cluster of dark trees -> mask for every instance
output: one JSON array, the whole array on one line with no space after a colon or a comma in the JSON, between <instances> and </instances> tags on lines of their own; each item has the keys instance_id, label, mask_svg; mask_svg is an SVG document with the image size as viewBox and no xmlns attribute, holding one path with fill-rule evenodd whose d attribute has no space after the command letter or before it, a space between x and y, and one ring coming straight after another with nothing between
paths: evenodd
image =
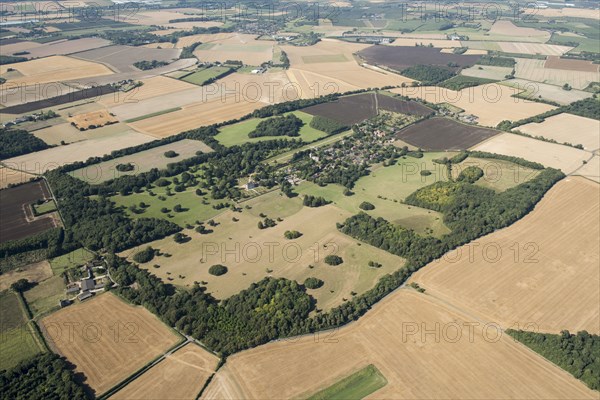
<instances>
[{"instance_id":1,"label":"cluster of dark trees","mask_svg":"<svg viewBox=\"0 0 600 400\"><path fill-rule=\"evenodd\" d=\"M456 180L458 182L466 182L472 184L481 178L484 174L483 170L477 166L469 166L461 171L459 175Z\"/></svg>"},{"instance_id":2,"label":"cluster of dark trees","mask_svg":"<svg viewBox=\"0 0 600 400\"><path fill-rule=\"evenodd\" d=\"M155 249L154 249L150 246L149 246L144 249L140 251L133 256L133 260L139 263L145 263L151 261L154 257L156 253Z\"/></svg>"},{"instance_id":3,"label":"cluster of dark trees","mask_svg":"<svg viewBox=\"0 0 600 400\"><path fill-rule=\"evenodd\" d=\"M432 65L416 65L407 68L401 71L402 75L418 81L425 85L434 85L451 78L456 74L451 69L444 67Z\"/></svg>"},{"instance_id":4,"label":"cluster of dark trees","mask_svg":"<svg viewBox=\"0 0 600 400\"><path fill-rule=\"evenodd\" d=\"M303 205L309 207L318 207L329 204L331 202L320 196L306 195L303 199Z\"/></svg>"},{"instance_id":5,"label":"cluster of dark trees","mask_svg":"<svg viewBox=\"0 0 600 400\"><path fill-rule=\"evenodd\" d=\"M364 201L360 203L359 208L363 210L374 210L375 208L375 207L372 203Z\"/></svg>"},{"instance_id":6,"label":"cluster of dark trees","mask_svg":"<svg viewBox=\"0 0 600 400\"><path fill-rule=\"evenodd\" d=\"M0 65L15 63L27 61L28 59L24 57L18 57L6 55L0 55Z\"/></svg>"},{"instance_id":7,"label":"cluster of dark trees","mask_svg":"<svg viewBox=\"0 0 600 400\"><path fill-rule=\"evenodd\" d=\"M248 137L252 138L270 136L287 136L294 137L299 136L300 129L304 124L302 120L293 114L289 114L284 116L274 117L259 122L255 129L248 133Z\"/></svg>"},{"instance_id":8,"label":"cluster of dark trees","mask_svg":"<svg viewBox=\"0 0 600 400\"><path fill-rule=\"evenodd\" d=\"M166 61L153 60L147 61L149 60L142 60L144 61L139 61L132 64L137 68L141 70L148 70L153 69L164 66L170 64Z\"/></svg>"},{"instance_id":9,"label":"cluster of dark trees","mask_svg":"<svg viewBox=\"0 0 600 400\"><path fill-rule=\"evenodd\" d=\"M0 371L0 397L4 399L27 400L74 399L86 399L90 398L80 385L76 381L72 367L63 358L51 353L41 353L7 371Z\"/></svg>"},{"instance_id":10,"label":"cluster of dark trees","mask_svg":"<svg viewBox=\"0 0 600 400\"><path fill-rule=\"evenodd\" d=\"M0 128L0 159L4 159L21 155L45 149L50 147L43 141L25 130L15 129Z\"/></svg>"},{"instance_id":11,"label":"cluster of dark trees","mask_svg":"<svg viewBox=\"0 0 600 400\"><path fill-rule=\"evenodd\" d=\"M304 282L304 286L309 289L317 289L323 286L324 282L320 279L313 277L308 277Z\"/></svg>"},{"instance_id":12,"label":"cluster of dark trees","mask_svg":"<svg viewBox=\"0 0 600 400\"><path fill-rule=\"evenodd\" d=\"M335 134L343 131L349 128L347 126L335 120L321 116L317 115L313 117L310 123L310 126L315 129L322 131L329 134Z\"/></svg>"},{"instance_id":13,"label":"cluster of dark trees","mask_svg":"<svg viewBox=\"0 0 600 400\"><path fill-rule=\"evenodd\" d=\"M197 47L203 43L201 42L196 42L192 44L183 48L181 52L179 57L180 59L189 58L193 58L195 57L193 53L196 48Z\"/></svg>"},{"instance_id":14,"label":"cluster of dark trees","mask_svg":"<svg viewBox=\"0 0 600 400\"><path fill-rule=\"evenodd\" d=\"M217 265L213 265L208 269L209 274L216 276L220 276L223 275L228 272L228 268L226 266L219 264L215 264Z\"/></svg>"},{"instance_id":15,"label":"cluster of dark trees","mask_svg":"<svg viewBox=\"0 0 600 400\"><path fill-rule=\"evenodd\" d=\"M572 334L568 331L563 331L559 334L538 333L534 332L517 330L506 330L508 334L570 373L575 377L581 380L590 388L596 390L600 390L600 381L599 377L600 369L600 336L591 334L586 331L581 331L576 334Z\"/></svg>"}]
</instances>

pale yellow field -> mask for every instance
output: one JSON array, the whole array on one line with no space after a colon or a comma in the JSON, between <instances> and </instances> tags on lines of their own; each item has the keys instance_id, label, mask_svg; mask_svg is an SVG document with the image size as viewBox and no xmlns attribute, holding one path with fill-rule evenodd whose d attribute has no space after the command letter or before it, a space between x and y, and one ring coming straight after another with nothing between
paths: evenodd
<instances>
[{"instance_id":1,"label":"pale yellow field","mask_svg":"<svg viewBox=\"0 0 600 400\"><path fill-rule=\"evenodd\" d=\"M173 256L156 258L141 266L165 281L180 286L192 286L194 281L207 281L207 291L219 299L228 298L267 276L283 277L303 283L305 279L312 276L324 280L322 288L307 291L317 299L317 308L330 309L351 298L351 292L362 293L372 288L381 276L396 270L404 264L403 259L353 239L337 231L335 222L342 222L353 214L331 205L316 208L302 207L300 198L285 199L276 191L241 204L251 206L253 210L245 210L241 213L227 211L213 219L222 225L212 228L214 232L207 235L200 235L193 231L185 232L193 238L190 242L178 244L170 237L149 244L154 248ZM261 230L257 228L261 211L271 218L283 217L283 221L274 227ZM229 273L216 278L208 273L209 266L221 263L229 268ZM345 262L338 266L330 266L324 263L324 256L337 253ZM289 241L283 237L286 230L299 230L303 235L299 238ZM367 263L372 260L382 264L382 268L370 268ZM273 209L274 201L279 201L280 209ZM232 217L238 218L238 222L232 223ZM152 268L154 264L160 265L159 269Z\"/></svg>"},{"instance_id":2,"label":"pale yellow field","mask_svg":"<svg viewBox=\"0 0 600 400\"><path fill-rule=\"evenodd\" d=\"M32 178L34 178L34 176L30 174L20 171L16 171L9 168L3 167L5 166L0 166L0 189L3 189L7 187L11 184L23 183L28 181Z\"/></svg>"},{"instance_id":3,"label":"pale yellow field","mask_svg":"<svg viewBox=\"0 0 600 400\"><path fill-rule=\"evenodd\" d=\"M536 7L525 7L524 10L526 14L533 14L534 16L553 17L568 17L585 18L600 19L600 12L587 9L566 7L561 9L553 8L539 9Z\"/></svg>"},{"instance_id":4,"label":"pale yellow field","mask_svg":"<svg viewBox=\"0 0 600 400\"><path fill-rule=\"evenodd\" d=\"M564 329L574 332L582 330L597 334L600 330L600 290L598 283L600 276L600 246L598 240L600 233L600 188L598 184L579 177L568 177L549 191L533 212L510 227L494 233L456 250L416 273L411 279L423 287L432 295L507 328L516 328L557 333ZM530 327L522 328L529 323Z\"/></svg>"},{"instance_id":5,"label":"pale yellow field","mask_svg":"<svg viewBox=\"0 0 600 400\"><path fill-rule=\"evenodd\" d=\"M600 81L600 73L596 72L587 72L570 70L554 69L544 68L545 60L527 59L521 59L517 58L517 63L515 67L516 77L539 82L561 86L567 83L575 89L584 89L592 82L596 82Z\"/></svg>"},{"instance_id":6,"label":"pale yellow field","mask_svg":"<svg viewBox=\"0 0 600 400\"><path fill-rule=\"evenodd\" d=\"M600 183L600 155L594 154L591 158L586 161L588 162L580 167L580 168L573 172L573 176L574 175L582 176L593 181Z\"/></svg>"},{"instance_id":7,"label":"pale yellow field","mask_svg":"<svg viewBox=\"0 0 600 400\"><path fill-rule=\"evenodd\" d=\"M568 146L546 142L539 140L510 133L502 133L474 147L473 149L483 151L519 157L532 161L539 162L545 166L560 169L566 174L572 173L583 165L583 161L591 158L591 153Z\"/></svg>"},{"instance_id":8,"label":"pale yellow field","mask_svg":"<svg viewBox=\"0 0 600 400\"><path fill-rule=\"evenodd\" d=\"M189 343L166 358L109 398L126 400L137 399L161 399L194 400L218 364L219 358L193 343Z\"/></svg>"},{"instance_id":9,"label":"pale yellow field","mask_svg":"<svg viewBox=\"0 0 600 400\"><path fill-rule=\"evenodd\" d=\"M106 107L115 107L120 105L139 102L150 98L163 96L167 94L195 88L197 86L183 81L162 76L156 76L151 78L142 80L143 85L133 89L127 93L117 92L103 96L98 102Z\"/></svg>"},{"instance_id":10,"label":"pale yellow field","mask_svg":"<svg viewBox=\"0 0 600 400\"><path fill-rule=\"evenodd\" d=\"M129 124L129 126L139 132L152 136L160 138L170 136L184 131L225 121L243 116L253 111L266 105L266 104L259 101L253 102L243 98L237 101L235 96L228 96L223 100L219 99L187 105L181 110L145 119L135 122Z\"/></svg>"},{"instance_id":11,"label":"pale yellow field","mask_svg":"<svg viewBox=\"0 0 600 400\"><path fill-rule=\"evenodd\" d=\"M235 37L237 35L234 33L218 33L214 34L200 34L181 37L176 44L176 48L181 48L186 47L198 42L205 43L213 43L224 42Z\"/></svg>"},{"instance_id":12,"label":"pale yellow field","mask_svg":"<svg viewBox=\"0 0 600 400\"><path fill-rule=\"evenodd\" d=\"M596 399L598 394L567 373L493 327L486 327L484 321L476 320L426 294L421 294L409 289L401 289L380 302L362 318L346 327L334 331L271 343L229 357L224 367L219 370L205 391L202 399L238 399L243 398L264 399L305 398L345 377L369 364L374 364L388 381L386 386L366 398L371 399L485 399L494 400L502 398L529 399ZM425 335L425 330L433 332Z\"/></svg>"},{"instance_id":13,"label":"pale yellow field","mask_svg":"<svg viewBox=\"0 0 600 400\"><path fill-rule=\"evenodd\" d=\"M480 66L476 65L469 68L463 69L460 73L461 75L480 78L499 80L504 80L506 76L510 74L513 69L508 67L486 66Z\"/></svg>"},{"instance_id":14,"label":"pale yellow field","mask_svg":"<svg viewBox=\"0 0 600 400\"><path fill-rule=\"evenodd\" d=\"M521 126L515 129L533 136L542 136L545 138L555 140L560 143L582 144L586 150L591 151L600 149L600 121L582 117L566 113L562 113L548 118L542 123L532 123Z\"/></svg>"},{"instance_id":15,"label":"pale yellow field","mask_svg":"<svg viewBox=\"0 0 600 400\"><path fill-rule=\"evenodd\" d=\"M76 371L84 373L87 379L85 383L91 387L98 396L120 382L179 342L181 338L143 307L134 307L124 302L110 292L56 312L40 320L40 326L50 347L76 366Z\"/></svg>"},{"instance_id":16,"label":"pale yellow field","mask_svg":"<svg viewBox=\"0 0 600 400\"><path fill-rule=\"evenodd\" d=\"M203 21L187 22L169 23L170 20L180 19L194 17L194 15L188 15L183 12L179 12L176 10L145 10L142 12L136 12L125 15L120 19L125 22L138 25L153 25L169 27L177 27L179 30L190 29L195 26L202 27L220 26L222 23L214 21Z\"/></svg>"},{"instance_id":17,"label":"pale yellow field","mask_svg":"<svg viewBox=\"0 0 600 400\"><path fill-rule=\"evenodd\" d=\"M545 31L527 27L519 27L515 25L512 21L506 20L497 20L492 26L489 32L490 34L499 35L542 38L546 40L550 39L550 32Z\"/></svg>"},{"instance_id":18,"label":"pale yellow field","mask_svg":"<svg viewBox=\"0 0 600 400\"><path fill-rule=\"evenodd\" d=\"M467 88L457 92L443 88L435 87L416 87L392 89L391 91L415 98L420 98L435 103L448 103L465 110L466 113L478 116L478 123L483 126L496 127L498 123L504 120L514 121L530 117L556 108L545 104L511 97L522 91L494 83L475 87Z\"/></svg>"},{"instance_id":19,"label":"pale yellow field","mask_svg":"<svg viewBox=\"0 0 600 400\"><path fill-rule=\"evenodd\" d=\"M344 42L331 39L325 39L313 46L302 47L294 46L282 46L282 50L286 52L290 60L291 67L287 72L288 77L302 98L310 98L328 94L372 87L396 86L413 81L397 74L378 69L361 67L352 54L368 46L368 45Z\"/></svg>"},{"instance_id":20,"label":"pale yellow field","mask_svg":"<svg viewBox=\"0 0 600 400\"><path fill-rule=\"evenodd\" d=\"M488 54L488 51L486 50L474 49L469 49L463 53L461 54L466 55L484 55ZM453 53L453 50L448 48L446 48L439 51L442 53Z\"/></svg>"},{"instance_id":21,"label":"pale yellow field","mask_svg":"<svg viewBox=\"0 0 600 400\"><path fill-rule=\"evenodd\" d=\"M0 292L9 289L11 284L21 279L26 279L31 282L40 282L53 276L52 270L48 261L43 261L31 264L26 266L5 272L0 277Z\"/></svg>"},{"instance_id":22,"label":"pale yellow field","mask_svg":"<svg viewBox=\"0 0 600 400\"><path fill-rule=\"evenodd\" d=\"M28 172L40 174L66 164L78 161L86 161L88 158L108 154L112 151L121 149L149 142L156 139L154 138L131 130L121 124L116 124L91 131L96 132L102 129L115 129L117 132L107 135L103 135L63 146L59 146L36 152L4 160L3 162L6 166Z\"/></svg>"},{"instance_id":23,"label":"pale yellow field","mask_svg":"<svg viewBox=\"0 0 600 400\"><path fill-rule=\"evenodd\" d=\"M141 47L152 48L161 48L166 49L175 48L175 44L166 42L168 43L152 43L144 45Z\"/></svg>"},{"instance_id":24,"label":"pale yellow field","mask_svg":"<svg viewBox=\"0 0 600 400\"><path fill-rule=\"evenodd\" d=\"M505 42L497 42L502 51L510 53L536 54L547 55L552 55L556 56L561 55L566 53L572 49L572 47L559 45L555 45L535 43L527 43Z\"/></svg>"},{"instance_id":25,"label":"pale yellow field","mask_svg":"<svg viewBox=\"0 0 600 400\"><path fill-rule=\"evenodd\" d=\"M7 64L0 66L0 74L5 74L8 68L12 68L20 72L24 76L11 79L11 83L22 85L29 85L73 80L98 76L109 75L113 73L109 68L101 64L77 59L64 56L53 56L44 58L32 60L24 62L12 64Z\"/></svg>"},{"instance_id":26,"label":"pale yellow field","mask_svg":"<svg viewBox=\"0 0 600 400\"><path fill-rule=\"evenodd\" d=\"M520 89L525 93L521 93L520 96L527 96L530 98L540 98L556 102L562 105L566 105L576 101L588 98L592 96L592 93L574 89L569 90L565 90L560 86L537 82L534 82L522 79L512 79L501 82L500 84Z\"/></svg>"},{"instance_id":27,"label":"pale yellow field","mask_svg":"<svg viewBox=\"0 0 600 400\"><path fill-rule=\"evenodd\" d=\"M43 46L43 44L35 42L27 41L21 42L3 45L2 53L6 55L12 54L16 52L26 51L33 48Z\"/></svg>"},{"instance_id":28,"label":"pale yellow field","mask_svg":"<svg viewBox=\"0 0 600 400\"><path fill-rule=\"evenodd\" d=\"M426 46L432 43L433 47L444 48L452 48L461 47L460 41L447 40L443 39L419 39L401 38L397 38L389 45L394 46L414 46L417 44L422 44Z\"/></svg>"},{"instance_id":29,"label":"pale yellow field","mask_svg":"<svg viewBox=\"0 0 600 400\"><path fill-rule=\"evenodd\" d=\"M252 102L261 101L259 102L270 104L294 100L297 99L297 87L291 83L285 71L277 71L260 74L253 74L233 73L208 86L206 90L218 89L220 93L234 93L242 99Z\"/></svg>"},{"instance_id":30,"label":"pale yellow field","mask_svg":"<svg viewBox=\"0 0 600 400\"><path fill-rule=\"evenodd\" d=\"M216 62L218 61L223 62L227 60L238 60L243 62L244 64L258 66L273 59L273 46L274 42L256 40L256 35L234 33L233 36L229 36L222 39L213 40L209 42L210 48L204 48L201 46L196 49L193 54L201 61Z\"/></svg>"}]
</instances>

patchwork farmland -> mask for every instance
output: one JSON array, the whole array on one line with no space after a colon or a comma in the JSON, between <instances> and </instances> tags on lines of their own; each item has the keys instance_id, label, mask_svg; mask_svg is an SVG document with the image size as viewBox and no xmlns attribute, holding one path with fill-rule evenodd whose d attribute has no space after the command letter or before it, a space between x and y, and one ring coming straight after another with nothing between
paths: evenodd
<instances>
[{"instance_id":1,"label":"patchwork farmland","mask_svg":"<svg viewBox=\"0 0 600 400\"><path fill-rule=\"evenodd\" d=\"M97 396L102 394L177 344L182 339L164 325L153 315L144 308L132 306L122 301L115 295L107 293L85 302L57 312L43 318L40 322L41 329L50 347L75 365L77 371L84 374L86 384L92 388ZM70 331L68 327L76 320L81 325ZM90 340L90 335L94 335L95 340ZM94 328L84 330L86 326ZM72 336L67 335L71 332Z\"/></svg>"},{"instance_id":2,"label":"patchwork farmland","mask_svg":"<svg viewBox=\"0 0 600 400\"><path fill-rule=\"evenodd\" d=\"M203 394L203 399L242 398L276 399L285 398L306 398L363 368L372 362L389 383L372 395L377 398L399 398L406 399L439 397L493 399L501 392L511 396L532 399L588 399L597 398L595 393L548 361L501 333L499 339L486 340L483 324L433 297L402 289L387 297L364 317L349 326L318 334L278 341L230 357L224 367L220 369ZM452 340L436 340L433 334L423 335L424 328L434 331L436 326L452 326ZM431 365L445 365L432 376ZM490 337L498 338L495 330L490 328ZM469 340L469 329L473 329L473 340ZM411 360L405 363L398 363L398 359Z\"/></svg>"},{"instance_id":3,"label":"patchwork farmland","mask_svg":"<svg viewBox=\"0 0 600 400\"><path fill-rule=\"evenodd\" d=\"M565 328L574 333L581 330L599 334L600 315L597 305L600 301L600 290L597 283L600 278L598 268L600 248L597 240L600 198L597 184L575 176L561 182L548 192L532 213L510 227L482 238L471 244L461 247L416 273L411 279L426 289L428 293L487 320L497 322L504 328L523 329L557 333ZM577 207L571 207L576 201Z\"/></svg>"}]
</instances>

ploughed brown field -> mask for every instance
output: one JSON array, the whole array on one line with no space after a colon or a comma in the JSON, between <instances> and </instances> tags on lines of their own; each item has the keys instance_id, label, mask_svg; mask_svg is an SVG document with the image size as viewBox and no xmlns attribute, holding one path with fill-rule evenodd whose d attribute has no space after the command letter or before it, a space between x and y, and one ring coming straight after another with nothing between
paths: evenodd
<instances>
[{"instance_id":1,"label":"ploughed brown field","mask_svg":"<svg viewBox=\"0 0 600 400\"><path fill-rule=\"evenodd\" d=\"M590 61L568 59L564 59L557 56L549 56L546 61L544 65L545 68L558 69L578 71L587 72L599 72L599 64L594 64Z\"/></svg>"},{"instance_id":2,"label":"ploughed brown field","mask_svg":"<svg viewBox=\"0 0 600 400\"><path fill-rule=\"evenodd\" d=\"M354 95L343 97L335 101L316 105L301 110L312 115L325 117L347 125L355 124L377 115L378 108L389 111L412 115L419 115L424 116L430 114L433 110L419 103L415 102L406 101L385 95L373 93L363 93L365 94Z\"/></svg>"},{"instance_id":3,"label":"ploughed brown field","mask_svg":"<svg viewBox=\"0 0 600 400\"><path fill-rule=\"evenodd\" d=\"M99 62L108 65L117 72L135 72L139 70L132 65L140 61L148 61L153 60L169 62L177 59L181 51L178 49L158 49L120 45L110 46L86 51L73 54L74 57L86 60Z\"/></svg>"},{"instance_id":4,"label":"ploughed brown field","mask_svg":"<svg viewBox=\"0 0 600 400\"><path fill-rule=\"evenodd\" d=\"M479 143L496 135L501 132L492 129L484 128L463 124L447 118L432 118L407 127L399 132L397 136L402 141L425 150L437 151L450 150L465 150Z\"/></svg>"},{"instance_id":5,"label":"ploughed brown field","mask_svg":"<svg viewBox=\"0 0 600 400\"><path fill-rule=\"evenodd\" d=\"M41 180L0 191L0 219L2 222L0 225L0 243L11 240L22 239L58 226L58 217L53 213L47 214L41 217L34 218L30 205L40 199L47 199L51 197L49 190L45 181Z\"/></svg>"},{"instance_id":6,"label":"ploughed brown field","mask_svg":"<svg viewBox=\"0 0 600 400\"><path fill-rule=\"evenodd\" d=\"M447 68L455 70L461 67L469 67L475 64L481 57L480 55L461 55L450 53L442 53L439 48L408 46L385 46L380 45L367 48L357 53L370 64L383 65L395 70L401 71L406 68L416 65L435 65L447 67L448 63L456 64L460 67L449 67Z\"/></svg>"}]
</instances>

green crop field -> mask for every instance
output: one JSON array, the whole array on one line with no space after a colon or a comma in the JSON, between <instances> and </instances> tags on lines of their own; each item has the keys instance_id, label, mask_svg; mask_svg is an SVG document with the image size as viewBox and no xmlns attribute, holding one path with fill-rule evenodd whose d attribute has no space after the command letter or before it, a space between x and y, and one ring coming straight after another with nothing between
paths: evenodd
<instances>
[{"instance_id":1,"label":"green crop field","mask_svg":"<svg viewBox=\"0 0 600 400\"><path fill-rule=\"evenodd\" d=\"M43 314L59 308L58 300L65 298L65 285L62 277L58 276L54 276L40 283L34 287L26 291L24 294L25 299L32 313L34 318L36 318Z\"/></svg>"},{"instance_id":2,"label":"green crop field","mask_svg":"<svg viewBox=\"0 0 600 400\"><path fill-rule=\"evenodd\" d=\"M49 201L44 203L40 205L38 205L34 204L33 207L35 211L36 215L40 215L54 211L56 211L57 208L55 202L52 200Z\"/></svg>"},{"instance_id":3,"label":"green crop field","mask_svg":"<svg viewBox=\"0 0 600 400\"><path fill-rule=\"evenodd\" d=\"M80 266L90 261L94 258L94 254L87 250L82 248L80 248L71 252L55 258L49 260L50 265L54 274L55 275L59 275L67 269L74 267Z\"/></svg>"},{"instance_id":4,"label":"green crop field","mask_svg":"<svg viewBox=\"0 0 600 400\"><path fill-rule=\"evenodd\" d=\"M403 227L412 229L421 234L430 234L437 236L447 233L448 229L443 223L441 214L434 211L407 205L400 203L410 194L420 188L440 180L447 180L447 171L445 166L433 163L433 159L450 155L446 153L424 153L424 157L420 159L409 157L401 158L397 164L388 167L378 166L373 168L371 174L358 180L353 190L354 195L348 197L343 194L344 188L336 184L332 184L322 187L310 182L303 182L294 189L299 193L322 196L341 208L355 214L363 210L358 207L363 201L367 201L375 205L375 209L367 212L376 217L382 217L387 220ZM428 176L421 176L419 171L426 170L433 172Z\"/></svg>"},{"instance_id":5,"label":"green crop field","mask_svg":"<svg viewBox=\"0 0 600 400\"><path fill-rule=\"evenodd\" d=\"M374 365L369 365L361 370L345 378L331 386L309 397L308 400L360 400L373 393L387 384L387 380Z\"/></svg>"},{"instance_id":6,"label":"green crop field","mask_svg":"<svg viewBox=\"0 0 600 400\"><path fill-rule=\"evenodd\" d=\"M186 82L201 86L211 79L215 78L229 71L231 69L227 67L214 66L209 68L201 69L192 73L181 78L180 79Z\"/></svg>"},{"instance_id":7,"label":"green crop field","mask_svg":"<svg viewBox=\"0 0 600 400\"><path fill-rule=\"evenodd\" d=\"M5 291L0 294L0 370L12 368L20 362L33 356L41 351L33 332L33 327L28 323L22 306L16 294L10 291Z\"/></svg>"},{"instance_id":8,"label":"green crop field","mask_svg":"<svg viewBox=\"0 0 600 400\"><path fill-rule=\"evenodd\" d=\"M226 126L220 129L220 133L214 137L222 144L228 147L248 142L254 142L274 139L274 137L265 137L249 138L248 133L254 130L256 127L263 119L250 119L235 124ZM306 142L312 142L328 135L326 133L313 128L309 125L312 120L313 116L300 111L291 112L304 122L304 124L300 130L299 134L300 134L299 138ZM287 136L283 136L283 138L287 138Z\"/></svg>"}]
</instances>

